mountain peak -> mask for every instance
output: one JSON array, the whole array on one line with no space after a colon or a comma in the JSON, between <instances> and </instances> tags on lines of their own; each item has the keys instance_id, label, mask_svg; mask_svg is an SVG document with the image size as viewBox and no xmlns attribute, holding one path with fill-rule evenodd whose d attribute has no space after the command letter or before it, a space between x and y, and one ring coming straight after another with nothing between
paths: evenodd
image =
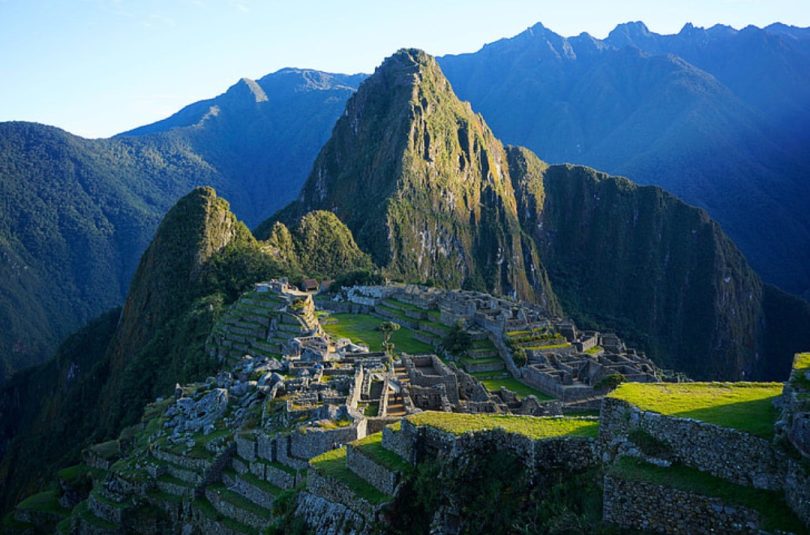
<instances>
[{"instance_id":1,"label":"mountain peak","mask_svg":"<svg viewBox=\"0 0 810 535\"><path fill-rule=\"evenodd\" d=\"M651 34L649 29L643 21L631 21L624 23L618 24L611 33L615 32L619 32L634 36L647 36Z\"/></svg>"},{"instance_id":2,"label":"mountain peak","mask_svg":"<svg viewBox=\"0 0 810 535\"><path fill-rule=\"evenodd\" d=\"M556 302L534 244L526 240L520 229L512 185L510 163L505 150L479 115L474 114L469 104L459 100L435 59L419 49L401 49L386 59L352 96L329 141L324 145L298 200L277 216L279 220L291 226L313 210L331 210L344 222L364 249L397 280L432 282L441 286L487 289L541 303L556 310ZM263 224L259 236L271 228Z\"/></svg>"},{"instance_id":3,"label":"mountain peak","mask_svg":"<svg viewBox=\"0 0 810 535\"><path fill-rule=\"evenodd\" d=\"M241 78L238 82L229 88L226 92L224 96L235 101L247 103L259 103L268 101L267 95L260 85L254 80L247 78Z\"/></svg>"}]
</instances>

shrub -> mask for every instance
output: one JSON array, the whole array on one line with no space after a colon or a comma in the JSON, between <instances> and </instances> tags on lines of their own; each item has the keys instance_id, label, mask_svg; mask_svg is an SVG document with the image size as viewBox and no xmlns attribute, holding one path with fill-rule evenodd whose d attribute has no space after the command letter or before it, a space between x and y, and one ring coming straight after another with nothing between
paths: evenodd
<instances>
[{"instance_id":1,"label":"shrub","mask_svg":"<svg viewBox=\"0 0 810 535\"><path fill-rule=\"evenodd\" d=\"M618 387L622 383L624 382L625 378L622 374L617 373L608 375L603 378L594 385L594 388L598 390L612 390Z\"/></svg>"}]
</instances>

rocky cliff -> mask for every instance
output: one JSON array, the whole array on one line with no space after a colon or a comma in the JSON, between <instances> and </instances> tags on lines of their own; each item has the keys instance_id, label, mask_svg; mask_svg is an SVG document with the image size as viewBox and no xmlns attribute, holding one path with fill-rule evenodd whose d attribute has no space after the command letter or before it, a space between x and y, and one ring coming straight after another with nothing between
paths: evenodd
<instances>
[{"instance_id":1,"label":"rocky cliff","mask_svg":"<svg viewBox=\"0 0 810 535\"><path fill-rule=\"evenodd\" d=\"M762 304L762 284L736 247L704 211L689 206L659 188L637 186L624 178L612 177L588 168L568 165L554 165L544 169L534 179L542 178L542 197L529 187L519 188L526 193L524 220L536 239L556 290L568 312L587 324L612 326L646 347L662 365L686 372L696 377L750 377L753 372L761 333ZM524 150L516 153L530 162L533 155Z\"/></svg>"}]
</instances>

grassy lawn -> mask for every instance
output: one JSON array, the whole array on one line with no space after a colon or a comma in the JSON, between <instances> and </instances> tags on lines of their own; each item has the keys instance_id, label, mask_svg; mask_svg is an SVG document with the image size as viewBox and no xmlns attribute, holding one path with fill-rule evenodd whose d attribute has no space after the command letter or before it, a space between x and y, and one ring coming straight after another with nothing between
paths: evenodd
<instances>
[{"instance_id":1,"label":"grassy lawn","mask_svg":"<svg viewBox=\"0 0 810 535\"><path fill-rule=\"evenodd\" d=\"M376 329L384 320L368 314L356 314L338 313L331 315L330 320L323 322L323 327L330 336L337 338L350 338L353 342L367 345L371 351L382 351L382 333ZM402 326L400 330L393 333L391 340L397 352L403 352L412 354L433 353L433 348L429 345L416 339L412 330Z\"/></svg>"},{"instance_id":2,"label":"grassy lawn","mask_svg":"<svg viewBox=\"0 0 810 535\"><path fill-rule=\"evenodd\" d=\"M520 434L532 439L538 439L562 437L596 437L598 432L598 422L593 420L561 417L536 417L516 415L449 413L431 411L427 411L406 417L410 422L416 425L425 425L458 435L469 432L493 430L499 428L511 433Z\"/></svg>"},{"instance_id":3,"label":"grassy lawn","mask_svg":"<svg viewBox=\"0 0 810 535\"><path fill-rule=\"evenodd\" d=\"M490 372L478 372L471 374L483 384L486 389L493 393L498 391L503 386L515 393L521 398L527 396L532 395L536 396L539 401L555 399L553 397L522 383L518 380L510 376L499 376Z\"/></svg>"},{"instance_id":4,"label":"grassy lawn","mask_svg":"<svg viewBox=\"0 0 810 535\"><path fill-rule=\"evenodd\" d=\"M766 438L773 437L773 427L777 417L777 411L771 402L782 393L782 383L623 383L608 396L624 400L642 409L666 415L691 418L713 424L736 429Z\"/></svg>"},{"instance_id":5,"label":"grassy lawn","mask_svg":"<svg viewBox=\"0 0 810 535\"><path fill-rule=\"evenodd\" d=\"M364 480L352 472L346 465L346 446L330 451L315 457L309 461L311 467L323 476L333 478L341 482L359 497L364 499L370 503L375 505L388 501L390 497L381 492Z\"/></svg>"},{"instance_id":6,"label":"grassy lawn","mask_svg":"<svg viewBox=\"0 0 810 535\"><path fill-rule=\"evenodd\" d=\"M666 468L649 464L637 459L623 457L609 468L609 473L628 480L642 481L674 488L701 495L720 498L725 502L735 504L758 511L762 519L764 528L769 531L781 530L788 532L801 533L806 530L787 505L780 493L736 485L692 468L676 465Z\"/></svg>"},{"instance_id":7,"label":"grassy lawn","mask_svg":"<svg viewBox=\"0 0 810 535\"><path fill-rule=\"evenodd\" d=\"M597 345L585 351L585 353L591 355L595 355L603 351L602 347Z\"/></svg>"},{"instance_id":8,"label":"grassy lawn","mask_svg":"<svg viewBox=\"0 0 810 535\"><path fill-rule=\"evenodd\" d=\"M367 436L364 438L351 443L351 445L373 461L391 471L408 474L414 468L407 462L395 453L384 448L382 444L382 432L378 432Z\"/></svg>"}]
</instances>

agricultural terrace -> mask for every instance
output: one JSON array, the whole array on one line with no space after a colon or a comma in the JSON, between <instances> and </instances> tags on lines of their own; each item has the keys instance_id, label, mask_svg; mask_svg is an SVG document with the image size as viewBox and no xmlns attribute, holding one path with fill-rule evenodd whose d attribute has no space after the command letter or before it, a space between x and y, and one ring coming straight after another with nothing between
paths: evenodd
<instances>
[{"instance_id":1,"label":"agricultural terrace","mask_svg":"<svg viewBox=\"0 0 810 535\"><path fill-rule=\"evenodd\" d=\"M537 417L518 415L450 413L430 411L409 415L406 420L417 426L428 426L457 435L469 432L477 432L498 429L525 436L534 440L563 437L583 437L592 438L598 435L598 421L591 419L564 417Z\"/></svg>"},{"instance_id":2,"label":"agricultural terrace","mask_svg":"<svg viewBox=\"0 0 810 535\"><path fill-rule=\"evenodd\" d=\"M773 401L782 394L783 383L754 383L748 382L726 383L714 383L696 382L694 383L623 383L607 397L623 400L636 406L642 410L655 412L666 415L693 419L746 432L766 438L773 437L773 429L778 413Z\"/></svg>"},{"instance_id":3,"label":"agricultural terrace","mask_svg":"<svg viewBox=\"0 0 810 535\"><path fill-rule=\"evenodd\" d=\"M322 326L327 333L334 338L348 338L354 342L367 345L370 351L382 351L383 334L377 327L386 320L367 314L359 314L337 313L321 320ZM414 354L433 353L433 348L429 345L416 339L413 331L402 325L399 331L393 332L391 339L396 351Z\"/></svg>"}]
</instances>

